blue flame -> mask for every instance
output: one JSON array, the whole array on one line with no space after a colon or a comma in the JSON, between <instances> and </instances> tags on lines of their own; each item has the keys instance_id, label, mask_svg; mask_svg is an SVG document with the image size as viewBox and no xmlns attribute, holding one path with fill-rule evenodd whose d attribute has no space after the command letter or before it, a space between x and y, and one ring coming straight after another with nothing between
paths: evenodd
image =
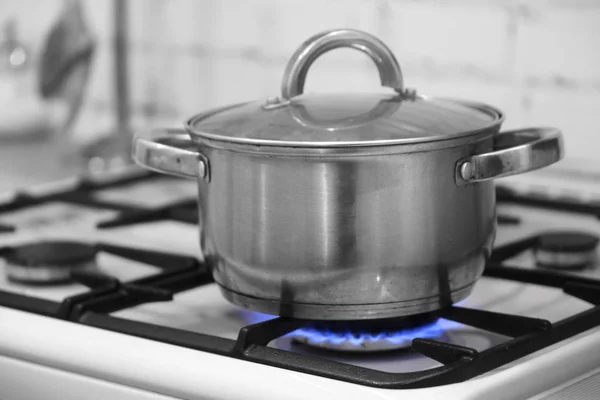
<instances>
[{"instance_id":1,"label":"blue flame","mask_svg":"<svg viewBox=\"0 0 600 400\"><path fill-rule=\"evenodd\" d=\"M336 345L348 342L355 346L359 346L365 342L369 342L374 343L382 341L386 341L395 345L409 343L416 338L427 338L431 339L440 337L447 331L458 328L461 324L451 321L443 319L440 319L430 324L415 328L401 330L388 332L384 331L375 333L371 332L333 332L326 330L323 331L312 328L304 328L294 331L289 335L306 338L310 343L317 344L326 343Z\"/></svg>"},{"instance_id":2,"label":"blue flame","mask_svg":"<svg viewBox=\"0 0 600 400\"><path fill-rule=\"evenodd\" d=\"M333 332L326 330L322 331L311 327L299 329L290 333L286 336L306 338L310 343L317 344L327 343L337 345L348 342L355 346L359 346L365 342L377 343L383 340L395 345L407 344L416 338L423 338L432 339L441 337L444 333L462 326L462 324L441 318L431 323L420 327L393 331L367 332ZM278 317L273 315L264 314L256 312L244 311L242 316L249 324L254 324L266 321Z\"/></svg>"},{"instance_id":3,"label":"blue flame","mask_svg":"<svg viewBox=\"0 0 600 400\"><path fill-rule=\"evenodd\" d=\"M276 315L265 314L263 313L246 310L241 310L240 309L242 318L249 324L256 324L270 320L279 317Z\"/></svg>"}]
</instances>

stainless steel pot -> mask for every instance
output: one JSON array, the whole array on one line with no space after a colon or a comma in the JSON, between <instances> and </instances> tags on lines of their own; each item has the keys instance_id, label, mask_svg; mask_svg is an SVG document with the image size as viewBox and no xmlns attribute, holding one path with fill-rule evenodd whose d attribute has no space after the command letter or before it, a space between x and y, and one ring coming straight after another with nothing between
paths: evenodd
<instances>
[{"instance_id":1,"label":"stainless steel pot","mask_svg":"<svg viewBox=\"0 0 600 400\"><path fill-rule=\"evenodd\" d=\"M292 317L316 319L368 319L404 316L435 310L465 298L481 274L495 237L495 193L492 179L537 169L558 161L564 155L560 131L550 128L532 128L498 133L504 116L498 109L479 103L424 97L404 88L401 71L395 57L383 43L367 33L351 30L336 30L318 34L304 43L292 57L284 73L281 97L229 106L199 114L187 121L186 130L160 131L135 137L134 151L135 162L153 170L199 179L200 245L210 268L225 297L235 304L258 311ZM351 47L366 53L377 65L382 85L393 89L388 93L364 95L302 95L307 70L318 56L338 47Z\"/></svg>"}]
</instances>

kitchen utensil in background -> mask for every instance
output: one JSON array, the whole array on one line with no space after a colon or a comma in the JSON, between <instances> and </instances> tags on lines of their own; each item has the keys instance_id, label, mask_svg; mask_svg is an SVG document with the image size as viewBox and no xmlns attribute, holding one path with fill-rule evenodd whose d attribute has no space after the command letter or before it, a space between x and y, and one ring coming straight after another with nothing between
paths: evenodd
<instances>
[{"instance_id":1,"label":"kitchen utensil in background","mask_svg":"<svg viewBox=\"0 0 600 400\"><path fill-rule=\"evenodd\" d=\"M67 0L56 3L60 6L58 13L46 18L38 15L40 23L45 19L42 38L29 37L25 43L17 34L16 29L10 28L8 38L18 38L3 41L1 60L17 60L25 58L25 62L19 64L19 69L12 66L8 73L0 73L0 86L13 89L9 96L6 91L0 90L0 141L3 151L1 156L4 163L1 176L2 190L9 189L81 173L81 166L71 162L73 156L77 154L76 136L73 128L84 100L95 41L83 16L83 5L78 0ZM32 22L26 19L33 15L25 11L14 20L26 26Z\"/></svg>"},{"instance_id":2,"label":"kitchen utensil in background","mask_svg":"<svg viewBox=\"0 0 600 400\"><path fill-rule=\"evenodd\" d=\"M137 163L154 170L198 179L202 251L223 294L233 303L261 312L305 319L367 319L396 317L422 313L445 307L467 297L482 272L495 237L496 213L493 178L517 174L550 165L563 157L561 132L548 127L499 132L504 116L498 109L481 103L422 97L404 87L401 70L393 54L381 41L367 33L351 30L333 30L314 35L295 52L284 71L281 97L229 106L199 114L188 121L185 131L160 131L135 138L134 156ZM382 85L393 89L389 94L302 95L305 77L312 63L323 53L343 46L364 51L377 65Z\"/></svg>"},{"instance_id":3,"label":"kitchen utensil in background","mask_svg":"<svg viewBox=\"0 0 600 400\"><path fill-rule=\"evenodd\" d=\"M51 122L50 111L47 103L40 99L35 89L34 80L34 71L32 67L32 56L30 50L20 39L16 19L10 18L2 24L0 35L0 107L3 111L0 115L0 138L3 142L30 139L48 134Z\"/></svg>"},{"instance_id":4,"label":"kitchen utensil in background","mask_svg":"<svg viewBox=\"0 0 600 400\"><path fill-rule=\"evenodd\" d=\"M42 52L39 68L38 90L43 99L50 102L62 103L66 111L55 127L55 132L59 137L68 142L71 138L71 128L82 106L95 46L95 40L84 17L82 6L79 0L66 0L59 16L49 34Z\"/></svg>"},{"instance_id":5,"label":"kitchen utensil in background","mask_svg":"<svg viewBox=\"0 0 600 400\"><path fill-rule=\"evenodd\" d=\"M132 133L130 122L130 108L128 68L128 24L129 6L127 0L114 0L113 12L114 32L114 62L112 72L114 103L114 126L109 132L101 132L82 146L79 151L79 163L89 172L95 174L110 170L121 168L125 165L131 163L131 154Z\"/></svg>"},{"instance_id":6,"label":"kitchen utensil in background","mask_svg":"<svg viewBox=\"0 0 600 400\"><path fill-rule=\"evenodd\" d=\"M68 0L64 8L49 35L41 59L39 73L39 91L44 98L51 98L61 93L73 71L81 65L89 65L93 52L95 44L94 40L83 16L82 6L78 0Z\"/></svg>"},{"instance_id":7,"label":"kitchen utensil in background","mask_svg":"<svg viewBox=\"0 0 600 400\"><path fill-rule=\"evenodd\" d=\"M56 134L58 140L64 140L66 145L71 137L71 128L83 103L95 42L83 16L82 4L78 0L66 0L57 20L51 29L41 51L37 68L32 61L34 57L29 50L17 37L16 20L10 20L4 24L4 36L0 46L0 87L2 88L0 96L3 112L0 118L0 138L16 140L39 139ZM62 149L69 149L73 146L61 145Z\"/></svg>"}]
</instances>

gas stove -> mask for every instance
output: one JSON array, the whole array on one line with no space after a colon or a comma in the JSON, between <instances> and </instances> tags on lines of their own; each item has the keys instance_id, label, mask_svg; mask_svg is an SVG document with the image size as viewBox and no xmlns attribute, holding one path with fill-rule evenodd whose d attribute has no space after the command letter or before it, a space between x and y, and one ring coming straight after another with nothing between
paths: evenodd
<instances>
[{"instance_id":1,"label":"gas stove","mask_svg":"<svg viewBox=\"0 0 600 400\"><path fill-rule=\"evenodd\" d=\"M482 398L562 398L586 391L594 399L599 393L590 391L600 376L600 264L598 257L600 198L598 181L583 181L574 189L574 179L559 179L569 187L512 180L498 186L498 233L492 258L471 296L459 304L430 314L384 321L331 323L283 318L251 312L226 302L213 282L197 244L196 183L130 168L107 175L67 180L5 195L0 204L0 395L3 400L51 398L135 399L274 398L387 398L391 399Z\"/></svg>"}]
</instances>

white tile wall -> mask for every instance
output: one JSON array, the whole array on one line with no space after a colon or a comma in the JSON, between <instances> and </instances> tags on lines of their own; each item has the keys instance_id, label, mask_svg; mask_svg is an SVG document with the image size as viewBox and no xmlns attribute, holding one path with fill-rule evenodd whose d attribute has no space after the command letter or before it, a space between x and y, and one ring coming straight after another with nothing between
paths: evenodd
<instances>
[{"instance_id":1,"label":"white tile wall","mask_svg":"<svg viewBox=\"0 0 600 400\"><path fill-rule=\"evenodd\" d=\"M600 2L597 8L547 9L540 11L525 19L519 29L519 35L517 45L517 68L519 75L525 78L534 77L544 80L562 78L566 84L583 84L600 78L600 44L598 40L600 36Z\"/></svg>"},{"instance_id":2,"label":"white tile wall","mask_svg":"<svg viewBox=\"0 0 600 400\"><path fill-rule=\"evenodd\" d=\"M507 128L531 124L554 125L564 130L569 158L597 159L600 146L600 2L596 0L449 0L445 1L425 0L130 0L131 59L130 63L131 95L136 125L181 121L191 114L204 108L278 94L281 75L288 57L303 40L320 30L338 27L362 29L381 37L394 51L404 71L406 84L424 93L482 100L501 107L507 114ZM92 134L101 125L111 125L112 78L111 63L112 1L85 0L87 17L100 42L85 111L79 123L81 132ZM326 55L316 63L307 80L307 91L377 90L378 82L375 69L362 54L347 49ZM0 20L11 14L20 17L23 37L34 45L40 43L62 2L58 0L0 0Z\"/></svg>"},{"instance_id":3,"label":"white tile wall","mask_svg":"<svg viewBox=\"0 0 600 400\"><path fill-rule=\"evenodd\" d=\"M424 65L411 67L418 70L425 66L423 73L437 73L443 75L465 72L469 69L473 72L480 70L486 73L502 76L505 70L509 39L506 32L507 16L505 9L490 5L486 7L478 6L473 2L466 3L456 2L391 2L391 12L387 17L392 21L391 28L384 39L397 53L399 58Z\"/></svg>"}]
</instances>

